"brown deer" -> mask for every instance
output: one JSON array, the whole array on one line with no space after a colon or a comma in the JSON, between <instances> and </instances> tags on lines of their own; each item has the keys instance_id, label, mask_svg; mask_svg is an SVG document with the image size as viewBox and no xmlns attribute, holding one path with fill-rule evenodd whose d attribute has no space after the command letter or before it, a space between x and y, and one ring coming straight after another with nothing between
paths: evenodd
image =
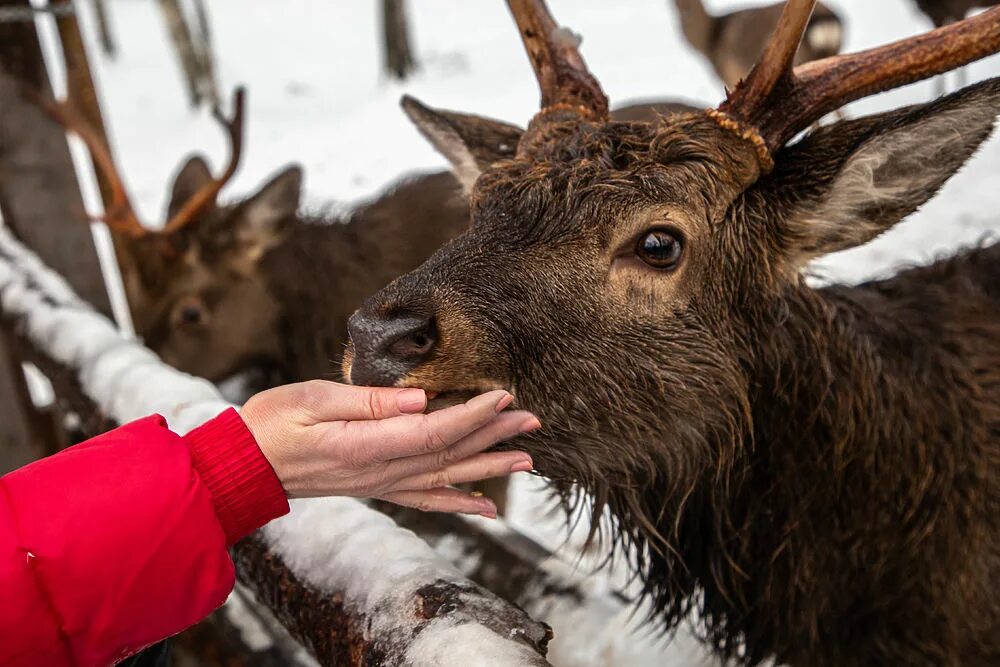
<instances>
[{"instance_id":1,"label":"brown deer","mask_svg":"<svg viewBox=\"0 0 1000 667\"><path fill-rule=\"evenodd\" d=\"M455 178L447 172L419 176L400 182L378 197L347 214L310 216L299 213L303 173L297 165L285 168L253 194L238 201L220 205L218 195L238 167L242 151L243 92L237 92L232 120L215 113L230 138L231 156L222 177L214 178L202 157L190 158L179 172L172 187L165 225L158 230L141 222L130 203L125 185L107 146L68 103L47 103L43 106L68 129L81 135L115 196L105 219L117 238L127 294L137 333L172 366L217 381L243 370L266 371L265 384L312 379L339 373L339 359L347 341L346 320L365 298L397 276L416 267L446 241L464 230L468 223L467 206Z\"/></svg>"},{"instance_id":2,"label":"brown deer","mask_svg":"<svg viewBox=\"0 0 1000 667\"><path fill-rule=\"evenodd\" d=\"M982 8L1000 5L1000 0L914 0L917 8L931 20L936 27L941 27L963 19L975 8ZM935 84L936 95L942 95L945 91L944 77L939 77ZM964 68L958 71L959 83L963 87L966 83L966 72Z\"/></svg>"},{"instance_id":3,"label":"brown deer","mask_svg":"<svg viewBox=\"0 0 1000 667\"><path fill-rule=\"evenodd\" d=\"M542 109L522 132L513 155L488 142L507 123L427 109L425 135L450 138L437 144L471 188L471 226L417 270L394 281L352 316L344 372L354 383L424 387L443 406L482 388L508 387L519 405L540 415L543 429L518 441L571 506L589 497L595 518L606 508L615 519L609 535L632 563L659 618L672 627L697 610L699 629L716 652L741 664L842 665L1000 665L1000 292L1000 245L983 247L873 283L813 289L802 272L811 258L868 242L927 202L991 133L1000 109L1000 79L989 80L937 101L833 124L788 143L816 119L856 99L946 71L1000 50L1000 8L909 40L791 68L815 0L789 0L761 61L717 109L645 122L610 122L605 95L539 0L508 0L541 86Z\"/></svg>"},{"instance_id":4,"label":"brown deer","mask_svg":"<svg viewBox=\"0 0 1000 667\"><path fill-rule=\"evenodd\" d=\"M712 15L706 9L702 0L674 0L684 36L691 46L706 57L727 88L732 90L751 69L761 55L770 35L777 23L783 6L781 2L763 6L744 9L721 15ZM836 55L841 51L843 35L843 22L833 10L818 2L794 59L795 65Z\"/></svg>"},{"instance_id":5,"label":"brown deer","mask_svg":"<svg viewBox=\"0 0 1000 667\"><path fill-rule=\"evenodd\" d=\"M991 7L1000 5L1000 0L914 0L919 10L931 20L937 28L963 19L974 9Z\"/></svg>"}]
</instances>

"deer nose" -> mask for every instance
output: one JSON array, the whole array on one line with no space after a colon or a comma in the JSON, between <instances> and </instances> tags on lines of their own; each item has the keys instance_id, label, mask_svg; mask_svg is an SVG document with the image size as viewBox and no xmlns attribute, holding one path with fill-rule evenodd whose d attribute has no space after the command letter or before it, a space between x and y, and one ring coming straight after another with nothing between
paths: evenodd
<instances>
[{"instance_id":1,"label":"deer nose","mask_svg":"<svg viewBox=\"0 0 1000 667\"><path fill-rule=\"evenodd\" d=\"M401 315L385 317L359 311L350 316L348 329L354 350L349 379L354 385L391 386L411 370L426 360L432 353L437 342L437 332L434 318L409 315Z\"/></svg>"}]
</instances>

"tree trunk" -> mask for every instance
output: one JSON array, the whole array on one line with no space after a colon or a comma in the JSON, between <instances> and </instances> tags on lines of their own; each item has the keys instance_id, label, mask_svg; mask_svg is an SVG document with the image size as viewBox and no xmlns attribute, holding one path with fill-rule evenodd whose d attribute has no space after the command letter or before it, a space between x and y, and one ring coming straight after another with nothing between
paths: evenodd
<instances>
[{"instance_id":1,"label":"tree trunk","mask_svg":"<svg viewBox=\"0 0 1000 667\"><path fill-rule=\"evenodd\" d=\"M113 59L117 54L117 48L110 22L110 16L106 4L106 0L92 0L94 9L96 23L98 28L99 39L102 50L108 57Z\"/></svg>"},{"instance_id":2,"label":"tree trunk","mask_svg":"<svg viewBox=\"0 0 1000 667\"><path fill-rule=\"evenodd\" d=\"M219 107L220 103L215 67L212 35L207 12L203 0L193 0L195 14L196 30L195 50L199 69L199 78L204 94L213 108Z\"/></svg>"},{"instance_id":3,"label":"tree trunk","mask_svg":"<svg viewBox=\"0 0 1000 667\"><path fill-rule=\"evenodd\" d=\"M178 0L159 0L159 4L186 83L190 103L193 108L199 105L206 99L202 89L201 78L201 68L193 38L189 27L185 19Z\"/></svg>"},{"instance_id":4,"label":"tree trunk","mask_svg":"<svg viewBox=\"0 0 1000 667\"><path fill-rule=\"evenodd\" d=\"M415 68L416 64L412 54L407 25L405 0L382 0L382 6L384 67L389 76L401 80L405 79Z\"/></svg>"}]
</instances>

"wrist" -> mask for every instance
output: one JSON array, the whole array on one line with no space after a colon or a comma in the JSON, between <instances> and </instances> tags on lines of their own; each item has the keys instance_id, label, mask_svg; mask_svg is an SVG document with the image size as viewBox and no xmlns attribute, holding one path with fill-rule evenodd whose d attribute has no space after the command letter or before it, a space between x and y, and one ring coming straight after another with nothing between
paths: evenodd
<instances>
[{"instance_id":1,"label":"wrist","mask_svg":"<svg viewBox=\"0 0 1000 667\"><path fill-rule=\"evenodd\" d=\"M264 455L251 431L234 409L229 409L187 434L183 439L189 450L193 466L202 482L211 493L217 516L227 537L227 544L231 544L273 519L288 512L288 505L284 489L269 461Z\"/></svg>"}]
</instances>

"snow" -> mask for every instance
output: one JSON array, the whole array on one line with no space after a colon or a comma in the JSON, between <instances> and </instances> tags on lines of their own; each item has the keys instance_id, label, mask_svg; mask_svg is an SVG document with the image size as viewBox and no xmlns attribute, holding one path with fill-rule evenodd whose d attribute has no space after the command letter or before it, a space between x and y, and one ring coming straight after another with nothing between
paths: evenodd
<instances>
[{"instance_id":1,"label":"snow","mask_svg":"<svg viewBox=\"0 0 1000 667\"><path fill-rule=\"evenodd\" d=\"M401 94L408 93L431 105L488 115L523 125L537 108L537 91L530 68L502 1L414 0L412 34L422 69L412 80L399 84L380 77L375 4L364 0L331 3L320 0L216 0L209 6L223 94L239 82L249 85L247 141L242 169L225 195L234 198L251 192L288 161L305 166L307 202L315 208L333 201L351 203L370 196L408 171L446 168L444 162L412 128L396 105ZM146 220L160 221L173 171L193 149L206 153L217 166L227 157L224 139L206 111L191 111L154 1L116 0L109 3L121 55L111 62L90 49L111 134L136 203ZM549 0L554 16L583 39L582 53L615 104L642 98L673 97L713 104L722 98L722 88L703 59L684 44L668 0L634 0L626 4L595 0ZM937 197L908 220L869 245L822 259L812 267L818 281L858 281L890 273L900 266L923 262L1000 233L1000 189L995 186L1000 167L1000 136L994 136ZM829 0L846 18L846 49L858 50L927 30L928 24L909 1ZM513 496L511 524L554 549L561 546L569 561L578 556L579 535L567 538L561 518L542 517L537 508L544 505L536 480L522 478ZM935 84L924 82L853 104L846 110L852 116L930 100ZM119 383L135 376L136 364L150 364L149 358L134 350L107 367L120 370ZM1000 57L995 56L965 68L969 82L1000 75ZM754 4L746 0L716 0L706 3L713 12ZM695 665L700 658L681 653L668 664ZM84 316L79 331L108 333ZM95 44L90 11L82 11L87 37ZM60 341L61 348L71 354L72 341ZM949 88L955 90L957 75L947 76ZM321 571L321 563L309 563L310 571ZM51 18L38 20L51 29ZM168 381L164 392L176 394ZM87 201L98 201L92 189ZM653 657L646 664L664 664Z\"/></svg>"},{"instance_id":2,"label":"snow","mask_svg":"<svg viewBox=\"0 0 1000 667\"><path fill-rule=\"evenodd\" d=\"M363 615L368 621L366 632L387 652L387 663L419 666L464 667L468 665L543 665L547 663L525 645L458 614L450 614L434 618L424 626L411 607L419 589L443 581L462 585L466 581L460 573L413 533L400 529L391 519L349 498L293 500L291 513L265 527L262 532L272 552L279 555L290 570L303 580L322 590L342 592L346 606ZM496 598L484 602L481 596L462 593L461 610L473 609L492 618L503 618L507 605Z\"/></svg>"}]
</instances>

